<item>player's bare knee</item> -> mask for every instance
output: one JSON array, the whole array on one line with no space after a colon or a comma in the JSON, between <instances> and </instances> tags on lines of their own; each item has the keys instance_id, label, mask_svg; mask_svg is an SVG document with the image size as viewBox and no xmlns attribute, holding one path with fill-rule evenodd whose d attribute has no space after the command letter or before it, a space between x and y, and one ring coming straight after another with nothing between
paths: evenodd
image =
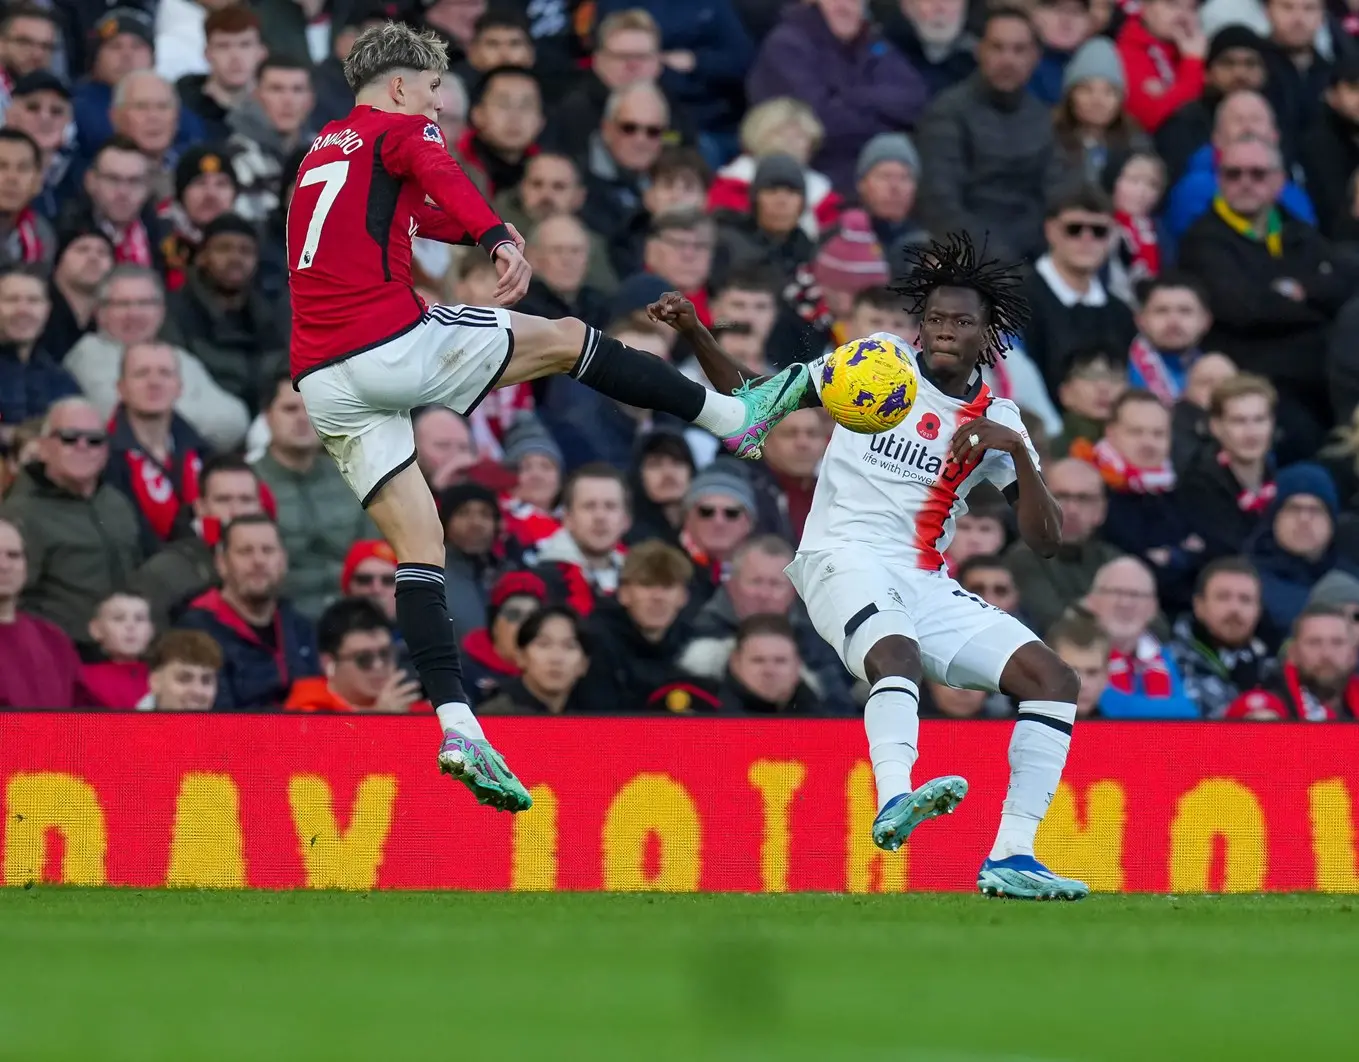
<instances>
[{"instance_id":1,"label":"player's bare knee","mask_svg":"<svg viewBox=\"0 0 1359 1062\"><path fill-rule=\"evenodd\" d=\"M902 677L918 683L923 675L919 647L916 641L903 635L889 635L878 640L865 654L864 663L865 675L871 684L887 677Z\"/></svg>"},{"instance_id":2,"label":"player's bare knee","mask_svg":"<svg viewBox=\"0 0 1359 1062\"><path fill-rule=\"evenodd\" d=\"M1002 680L1003 691L1008 695L1019 700L1047 700L1071 703L1076 701L1080 688L1080 679L1076 672L1043 643L1034 641L1025 646L1014 655L1006 668Z\"/></svg>"}]
</instances>

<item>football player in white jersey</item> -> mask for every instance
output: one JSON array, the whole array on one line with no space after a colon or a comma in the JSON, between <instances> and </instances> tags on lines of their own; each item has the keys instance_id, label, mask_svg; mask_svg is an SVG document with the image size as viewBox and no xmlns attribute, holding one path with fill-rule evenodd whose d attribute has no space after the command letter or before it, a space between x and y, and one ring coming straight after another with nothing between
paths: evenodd
<instances>
[{"instance_id":1,"label":"football player in white jersey","mask_svg":"<svg viewBox=\"0 0 1359 1062\"><path fill-rule=\"evenodd\" d=\"M1040 475L1039 462L1014 403L991 394L979 370L1006 350L1005 336L1022 332L1026 313L1017 270L980 257L961 234L913 253L909 278L896 289L920 323L917 399L905 420L888 432L862 436L837 425L828 446L797 555L787 571L818 630L854 675L872 684L864 717L880 805L872 836L879 847L895 851L921 822L952 810L968 790L966 780L952 775L911 786L918 745L918 690L923 678L961 688L999 690L1018 701L1018 716L1009 750L1011 777L995 845L979 871L978 888L987 895L1032 899L1083 899L1087 885L1052 872L1033 857L1034 836L1057 788L1071 739L1080 679L1022 622L963 590L947 573L944 556L969 491L984 480L1000 488L1013 503L1020 535L1041 556L1051 556L1060 543L1062 512ZM682 297L668 295L651 308L652 315L686 334L715 388L728 391L742 382ZM903 338L879 333L905 351L912 350Z\"/></svg>"}]
</instances>

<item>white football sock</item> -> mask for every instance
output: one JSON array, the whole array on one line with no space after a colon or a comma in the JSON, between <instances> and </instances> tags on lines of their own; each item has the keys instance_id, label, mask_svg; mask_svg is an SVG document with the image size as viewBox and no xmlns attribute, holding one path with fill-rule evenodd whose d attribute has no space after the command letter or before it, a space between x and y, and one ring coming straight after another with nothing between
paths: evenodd
<instances>
[{"instance_id":1,"label":"white football sock","mask_svg":"<svg viewBox=\"0 0 1359 1062\"><path fill-rule=\"evenodd\" d=\"M918 688L915 682L899 676L887 676L873 684L865 706L864 721L876 785L879 811L893 796L912 791L911 771L918 756L919 717L918 712Z\"/></svg>"},{"instance_id":2,"label":"white football sock","mask_svg":"<svg viewBox=\"0 0 1359 1062\"><path fill-rule=\"evenodd\" d=\"M811 383L819 398L822 391L823 385L822 375L828 355L822 355L808 363L808 370Z\"/></svg>"},{"instance_id":3,"label":"white football sock","mask_svg":"<svg viewBox=\"0 0 1359 1062\"><path fill-rule=\"evenodd\" d=\"M1057 788L1069 749L1076 710L1075 703L1037 700L1022 701L1018 707L1019 717L1014 728L1009 748L1010 780L996 840L990 854L990 859L1003 859L1017 855L1032 856L1037 827L1044 817Z\"/></svg>"},{"instance_id":4,"label":"white football sock","mask_svg":"<svg viewBox=\"0 0 1359 1062\"><path fill-rule=\"evenodd\" d=\"M473 714L469 705L459 702L451 702L437 707L436 714L444 732L455 731L467 738L481 740L485 735L479 722Z\"/></svg>"},{"instance_id":5,"label":"white football sock","mask_svg":"<svg viewBox=\"0 0 1359 1062\"><path fill-rule=\"evenodd\" d=\"M692 424L720 437L726 437L740 431L745 422L745 407L741 401L732 395L726 395L710 390L706 393L703 408Z\"/></svg>"}]
</instances>

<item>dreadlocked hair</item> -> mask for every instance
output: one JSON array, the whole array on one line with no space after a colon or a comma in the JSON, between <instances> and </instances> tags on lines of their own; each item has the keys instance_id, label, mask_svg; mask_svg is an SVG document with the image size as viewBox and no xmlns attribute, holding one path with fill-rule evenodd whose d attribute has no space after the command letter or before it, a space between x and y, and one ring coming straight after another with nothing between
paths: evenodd
<instances>
[{"instance_id":1,"label":"dreadlocked hair","mask_svg":"<svg viewBox=\"0 0 1359 1062\"><path fill-rule=\"evenodd\" d=\"M940 287L970 288L979 295L988 318L983 346L978 359L982 365L991 365L1009 349L1008 337L1022 333L1029 316L1029 305L1019 292L1023 276L1016 265L1005 265L998 258L985 258L985 245L979 253L966 232L950 233L944 240L933 240L927 246L906 248L904 279L893 285L892 290L908 301L907 311L918 318L922 315L929 295Z\"/></svg>"}]
</instances>

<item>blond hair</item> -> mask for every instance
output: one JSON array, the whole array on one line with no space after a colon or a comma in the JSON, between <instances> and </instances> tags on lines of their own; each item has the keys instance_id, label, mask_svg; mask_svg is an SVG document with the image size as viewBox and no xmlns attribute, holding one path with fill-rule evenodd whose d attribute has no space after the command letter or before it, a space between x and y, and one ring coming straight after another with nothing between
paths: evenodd
<instances>
[{"instance_id":1,"label":"blond hair","mask_svg":"<svg viewBox=\"0 0 1359 1062\"><path fill-rule=\"evenodd\" d=\"M1249 373L1240 373L1225 380L1214 389L1210 397L1209 416L1218 420L1225 415L1226 407L1229 402L1245 396L1256 395L1265 398L1271 411L1277 407L1278 396L1276 388L1267 378Z\"/></svg>"},{"instance_id":2,"label":"blond hair","mask_svg":"<svg viewBox=\"0 0 1359 1062\"><path fill-rule=\"evenodd\" d=\"M596 51L603 48L609 37L620 31L638 31L647 33L655 39L659 48L661 36L658 24L649 12L640 7L611 13L600 22L595 32Z\"/></svg>"},{"instance_id":3,"label":"blond hair","mask_svg":"<svg viewBox=\"0 0 1359 1062\"><path fill-rule=\"evenodd\" d=\"M749 110L741 123L739 133L743 152L759 159L770 154L786 151L780 136L782 129L790 124L800 126L810 139L813 154L824 140L824 127L811 108L802 101L789 97L778 97L766 101Z\"/></svg>"},{"instance_id":4,"label":"blond hair","mask_svg":"<svg viewBox=\"0 0 1359 1062\"><path fill-rule=\"evenodd\" d=\"M355 93L384 76L400 70L445 72L448 68L447 45L431 30L418 32L401 23L390 21L363 31L356 40L344 66L345 79Z\"/></svg>"}]
</instances>

